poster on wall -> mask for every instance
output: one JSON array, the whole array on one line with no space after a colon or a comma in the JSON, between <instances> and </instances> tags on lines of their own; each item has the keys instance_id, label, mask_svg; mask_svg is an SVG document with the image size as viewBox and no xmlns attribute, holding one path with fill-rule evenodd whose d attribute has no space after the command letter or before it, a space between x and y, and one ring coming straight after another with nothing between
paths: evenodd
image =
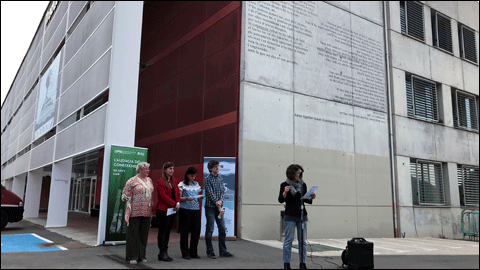
<instances>
[{"instance_id":1,"label":"poster on wall","mask_svg":"<svg viewBox=\"0 0 480 270\"><path fill-rule=\"evenodd\" d=\"M121 195L126 183L129 179L137 174L136 167L139 162L147 162L147 155L148 149L144 148L117 146L111 145L110 163L107 212L106 221L105 240L106 242L115 241L125 241L126 237L127 225L124 217L125 213L126 203L121 200Z\"/></svg>"},{"instance_id":2,"label":"poster on wall","mask_svg":"<svg viewBox=\"0 0 480 270\"><path fill-rule=\"evenodd\" d=\"M52 129L54 125L55 108L57 95L58 83L58 76L60 64L61 54L60 52L43 75L40 81L40 88L39 92L38 103L35 126L35 133L34 140L36 140L43 135Z\"/></svg>"},{"instance_id":3,"label":"poster on wall","mask_svg":"<svg viewBox=\"0 0 480 270\"><path fill-rule=\"evenodd\" d=\"M224 217L226 229L226 236L234 236L235 216L235 171L236 157L204 157L203 179L203 183L205 183L205 178L209 175L209 171L207 167L208 162L213 159L217 160L219 163L219 174L222 178L226 189L226 192L223 204L223 208L225 209L225 213ZM202 208L201 215L201 236L205 236L206 224L205 212ZM213 236L218 236L218 229L215 223L214 228ZM202 186L203 193L206 189Z\"/></svg>"}]
</instances>

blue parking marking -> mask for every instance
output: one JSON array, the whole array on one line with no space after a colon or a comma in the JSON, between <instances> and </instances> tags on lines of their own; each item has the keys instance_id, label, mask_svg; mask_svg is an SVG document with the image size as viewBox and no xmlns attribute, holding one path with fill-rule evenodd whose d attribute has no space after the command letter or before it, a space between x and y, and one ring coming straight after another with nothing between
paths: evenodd
<instances>
[{"instance_id":1,"label":"blue parking marking","mask_svg":"<svg viewBox=\"0 0 480 270\"><path fill-rule=\"evenodd\" d=\"M51 248L43 247L37 244L44 243L52 243L52 241L41 237L35 234L19 234L15 235L1 235L1 253L24 252L37 252L50 251L63 250L67 250L66 248L59 246Z\"/></svg>"}]
</instances>

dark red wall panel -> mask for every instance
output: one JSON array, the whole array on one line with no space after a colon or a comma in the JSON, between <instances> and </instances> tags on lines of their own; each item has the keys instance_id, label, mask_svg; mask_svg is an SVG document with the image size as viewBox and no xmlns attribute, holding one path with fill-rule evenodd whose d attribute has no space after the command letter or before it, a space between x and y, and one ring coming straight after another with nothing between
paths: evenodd
<instances>
[{"instance_id":1,"label":"dark red wall panel","mask_svg":"<svg viewBox=\"0 0 480 270\"><path fill-rule=\"evenodd\" d=\"M145 68L140 68L136 136L136 145L149 148L148 161L151 165L151 177L155 180L161 177L162 165L168 161L174 162L176 169L174 176L182 182L184 173L189 166L195 166L199 171L197 177L201 180L203 156L236 157L238 150L238 118L240 54L241 2L219 1L176 1L154 2L146 1L144 5L141 52L140 61L150 65Z\"/></svg>"}]
</instances>

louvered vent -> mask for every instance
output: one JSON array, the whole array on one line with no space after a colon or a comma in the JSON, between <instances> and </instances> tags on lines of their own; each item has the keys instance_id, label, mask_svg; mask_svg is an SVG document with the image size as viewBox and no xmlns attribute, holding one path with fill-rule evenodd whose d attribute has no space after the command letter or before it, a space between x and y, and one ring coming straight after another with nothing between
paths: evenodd
<instances>
[{"instance_id":1,"label":"louvered vent","mask_svg":"<svg viewBox=\"0 0 480 270\"><path fill-rule=\"evenodd\" d=\"M462 165L457 165L457 173L459 185L460 197L462 206L474 206L479 207L479 167L468 166Z\"/></svg>"},{"instance_id":2,"label":"louvered vent","mask_svg":"<svg viewBox=\"0 0 480 270\"><path fill-rule=\"evenodd\" d=\"M406 9L405 15L404 15L406 23L406 34L407 34L416 38L423 41L425 40L424 35L424 20L423 5L416 2L409 1L405 1Z\"/></svg>"},{"instance_id":3,"label":"louvered vent","mask_svg":"<svg viewBox=\"0 0 480 270\"><path fill-rule=\"evenodd\" d=\"M406 75L406 82L407 106L408 115L414 117L434 122L438 122L439 118L438 115L438 108L437 95L436 84L423 80L411 75Z\"/></svg>"},{"instance_id":4,"label":"louvered vent","mask_svg":"<svg viewBox=\"0 0 480 270\"><path fill-rule=\"evenodd\" d=\"M436 29L434 29L436 36L435 34L436 39L435 43L438 47L450 52L453 52L452 40L451 25L451 21L449 18L442 15L438 13L434 13L436 14Z\"/></svg>"},{"instance_id":5,"label":"louvered vent","mask_svg":"<svg viewBox=\"0 0 480 270\"><path fill-rule=\"evenodd\" d=\"M415 177L417 185L418 191L418 202L421 205L425 204L428 205L445 205L444 185L442 165L441 163L432 162L428 162L417 160L416 163L413 159L411 162L412 182L413 184L413 177ZM417 201L415 197L413 202ZM416 193L412 193L413 197Z\"/></svg>"},{"instance_id":6,"label":"louvered vent","mask_svg":"<svg viewBox=\"0 0 480 270\"><path fill-rule=\"evenodd\" d=\"M462 57L475 63L477 63L476 48L476 44L475 35L474 31L471 30L462 25L461 28L461 33L460 38L461 36Z\"/></svg>"}]
</instances>

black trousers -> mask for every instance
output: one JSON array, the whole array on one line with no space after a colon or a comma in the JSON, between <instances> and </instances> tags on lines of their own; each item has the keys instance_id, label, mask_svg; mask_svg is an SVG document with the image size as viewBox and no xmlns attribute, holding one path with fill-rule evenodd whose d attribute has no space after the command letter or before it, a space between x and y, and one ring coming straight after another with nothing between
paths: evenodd
<instances>
[{"instance_id":1,"label":"black trousers","mask_svg":"<svg viewBox=\"0 0 480 270\"><path fill-rule=\"evenodd\" d=\"M127 228L126 241L126 261L135 260L140 261L146 258L146 248L148 240L148 236L150 225L151 217L131 217L129 220L129 224Z\"/></svg>"},{"instance_id":2,"label":"black trousers","mask_svg":"<svg viewBox=\"0 0 480 270\"><path fill-rule=\"evenodd\" d=\"M182 256L198 257L197 250L200 235L201 223L201 219L200 210L193 210L180 208L179 213L179 219L180 241L180 245ZM188 243L188 234L191 233L190 249Z\"/></svg>"},{"instance_id":3,"label":"black trousers","mask_svg":"<svg viewBox=\"0 0 480 270\"><path fill-rule=\"evenodd\" d=\"M161 210L156 210L156 216L158 219L158 228L157 243L160 253L160 255L163 255L168 250L168 246L170 235L170 231L172 230L176 217L177 214L173 214L169 216L166 216L166 212Z\"/></svg>"}]
</instances>

